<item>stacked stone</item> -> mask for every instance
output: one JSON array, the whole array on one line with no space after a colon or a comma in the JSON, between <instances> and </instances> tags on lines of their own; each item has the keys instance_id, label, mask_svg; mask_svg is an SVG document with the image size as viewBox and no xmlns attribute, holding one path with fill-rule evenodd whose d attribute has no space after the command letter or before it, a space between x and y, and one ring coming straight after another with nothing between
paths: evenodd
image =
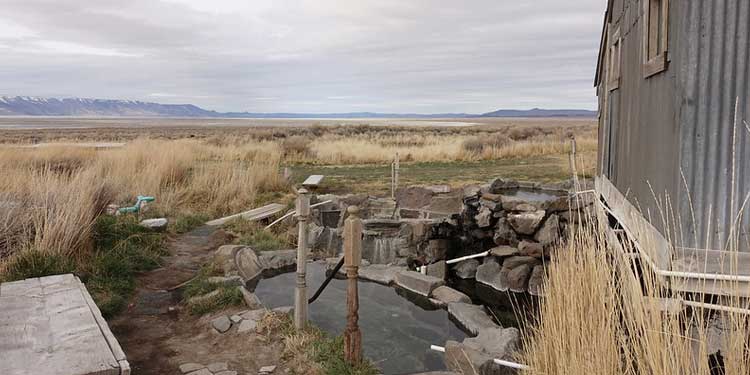
<instances>
[{"instance_id":1,"label":"stacked stone","mask_svg":"<svg viewBox=\"0 0 750 375\"><path fill-rule=\"evenodd\" d=\"M466 279L472 278L497 290L540 295L545 263L564 240L564 235L573 218L579 217L578 210L591 202L582 203L575 198L572 205L567 191L558 186L542 186L538 184L526 184L498 178L486 185L466 187L464 191L464 210L461 221L463 229L465 246L469 253L478 253L490 249L490 256L482 260L478 259L468 260L454 265L453 270L458 277ZM510 193L519 189L548 194L552 197L546 200L527 200Z\"/></svg>"}]
</instances>

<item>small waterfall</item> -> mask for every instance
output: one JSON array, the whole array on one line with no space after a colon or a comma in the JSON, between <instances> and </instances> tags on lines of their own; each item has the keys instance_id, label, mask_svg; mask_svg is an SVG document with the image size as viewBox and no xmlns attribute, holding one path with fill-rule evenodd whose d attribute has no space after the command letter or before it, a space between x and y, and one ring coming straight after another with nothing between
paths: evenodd
<instances>
[{"instance_id":1,"label":"small waterfall","mask_svg":"<svg viewBox=\"0 0 750 375\"><path fill-rule=\"evenodd\" d=\"M372 239L374 242L374 246L372 256L370 260L374 264L388 264L394 262L398 255L396 243L397 238L393 237L377 236Z\"/></svg>"}]
</instances>

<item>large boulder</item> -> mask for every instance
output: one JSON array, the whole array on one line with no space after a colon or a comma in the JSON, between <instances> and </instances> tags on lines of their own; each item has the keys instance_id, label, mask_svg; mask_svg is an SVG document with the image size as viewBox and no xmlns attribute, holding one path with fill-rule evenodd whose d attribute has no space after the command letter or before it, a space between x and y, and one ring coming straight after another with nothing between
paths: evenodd
<instances>
[{"instance_id":1,"label":"large boulder","mask_svg":"<svg viewBox=\"0 0 750 375\"><path fill-rule=\"evenodd\" d=\"M425 267L427 267L426 272L427 275L441 279L445 279L447 275L447 266L446 261L442 260L444 261L440 261L426 265Z\"/></svg>"},{"instance_id":2,"label":"large boulder","mask_svg":"<svg viewBox=\"0 0 750 375\"><path fill-rule=\"evenodd\" d=\"M446 194L433 197L429 206L427 209L433 213L440 213L446 215L456 214L460 213L463 207L463 202L459 194Z\"/></svg>"},{"instance_id":3,"label":"large boulder","mask_svg":"<svg viewBox=\"0 0 750 375\"><path fill-rule=\"evenodd\" d=\"M259 258L260 263L267 269L272 270L284 270L296 265L297 257L297 250L278 250L276 251L271 251L263 252Z\"/></svg>"},{"instance_id":4,"label":"large boulder","mask_svg":"<svg viewBox=\"0 0 750 375\"><path fill-rule=\"evenodd\" d=\"M389 285L395 282L397 274L406 270L405 267L401 267L378 264L373 264L365 267L360 267L358 275L360 279L371 281L385 285Z\"/></svg>"},{"instance_id":5,"label":"large boulder","mask_svg":"<svg viewBox=\"0 0 750 375\"><path fill-rule=\"evenodd\" d=\"M511 359L514 352L518 350L521 342L520 337L520 331L515 328L493 328L480 331L477 337L466 338L463 342L465 346L488 354L497 359Z\"/></svg>"},{"instance_id":6,"label":"large boulder","mask_svg":"<svg viewBox=\"0 0 750 375\"><path fill-rule=\"evenodd\" d=\"M266 268L264 264L253 249L249 247L243 247L236 250L234 260L238 274L247 282L257 279L261 275L262 271Z\"/></svg>"},{"instance_id":7,"label":"large boulder","mask_svg":"<svg viewBox=\"0 0 750 375\"><path fill-rule=\"evenodd\" d=\"M504 260L503 267L507 268L512 269L525 264L529 265L533 267L542 263L540 259L532 257L524 256L513 256L515 257L510 257Z\"/></svg>"},{"instance_id":8,"label":"large boulder","mask_svg":"<svg viewBox=\"0 0 750 375\"><path fill-rule=\"evenodd\" d=\"M502 268L498 262L494 257L488 257L485 261L477 270L476 277L477 282L487 285L499 291L508 291L507 272L502 272Z\"/></svg>"},{"instance_id":9,"label":"large boulder","mask_svg":"<svg viewBox=\"0 0 750 375\"><path fill-rule=\"evenodd\" d=\"M412 271L406 270L396 274L396 284L403 288L426 297L429 297L434 289L445 284L445 280Z\"/></svg>"},{"instance_id":10,"label":"large boulder","mask_svg":"<svg viewBox=\"0 0 750 375\"><path fill-rule=\"evenodd\" d=\"M457 263L453 268L454 273L455 271L456 276L462 279L470 279L475 278L476 273L480 263L477 259L469 259Z\"/></svg>"},{"instance_id":11,"label":"large boulder","mask_svg":"<svg viewBox=\"0 0 750 375\"><path fill-rule=\"evenodd\" d=\"M516 370L495 364L494 359L512 360L514 352L518 349L520 342L520 332L514 328L503 329L497 328L484 330L475 338L467 338L461 344L450 340L446 345L445 361L447 369L463 374L492 375L498 375L517 374Z\"/></svg>"},{"instance_id":12,"label":"large boulder","mask_svg":"<svg viewBox=\"0 0 750 375\"><path fill-rule=\"evenodd\" d=\"M498 194L508 190L516 189L520 186L518 182L513 180L500 178L496 178L490 182L489 188L489 192L494 194Z\"/></svg>"},{"instance_id":13,"label":"large boulder","mask_svg":"<svg viewBox=\"0 0 750 375\"><path fill-rule=\"evenodd\" d=\"M518 242L518 237L516 233L511 226L507 218L500 218L496 225L494 234L493 238L494 242L498 245L506 245L515 246Z\"/></svg>"},{"instance_id":14,"label":"large boulder","mask_svg":"<svg viewBox=\"0 0 750 375\"><path fill-rule=\"evenodd\" d=\"M558 215L552 213L544 222L544 223L539 229L534 238L538 242L543 246L549 246L554 244L558 242L560 238L560 224Z\"/></svg>"},{"instance_id":15,"label":"large boulder","mask_svg":"<svg viewBox=\"0 0 750 375\"><path fill-rule=\"evenodd\" d=\"M475 185L468 185L463 188L463 198L466 199L470 199L479 197L481 189L479 186Z\"/></svg>"},{"instance_id":16,"label":"large boulder","mask_svg":"<svg viewBox=\"0 0 750 375\"><path fill-rule=\"evenodd\" d=\"M542 244L538 242L524 240L519 243L518 248L520 255L534 257L540 259L544 257L544 248Z\"/></svg>"},{"instance_id":17,"label":"large boulder","mask_svg":"<svg viewBox=\"0 0 750 375\"><path fill-rule=\"evenodd\" d=\"M238 275L236 268L235 263L235 255L239 249L247 247L243 245L225 245L218 248L214 253L214 264L221 268L225 275Z\"/></svg>"},{"instance_id":18,"label":"large boulder","mask_svg":"<svg viewBox=\"0 0 750 375\"><path fill-rule=\"evenodd\" d=\"M480 228L486 228L491 226L491 222L493 215L492 210L486 207L482 206L479 212L475 217L477 224Z\"/></svg>"},{"instance_id":19,"label":"large boulder","mask_svg":"<svg viewBox=\"0 0 750 375\"><path fill-rule=\"evenodd\" d=\"M396 200L399 207L417 209L423 208L429 205L435 193L431 190L423 187L407 187L405 188L399 188L396 192Z\"/></svg>"},{"instance_id":20,"label":"large boulder","mask_svg":"<svg viewBox=\"0 0 750 375\"><path fill-rule=\"evenodd\" d=\"M445 305L457 302L470 304L472 302L470 298L465 294L461 292L447 286L440 286L433 291L431 297L436 300Z\"/></svg>"},{"instance_id":21,"label":"large boulder","mask_svg":"<svg viewBox=\"0 0 750 375\"><path fill-rule=\"evenodd\" d=\"M502 270L509 270L504 274L508 275L504 278L507 280L508 289L514 292L518 293L522 293L528 291L528 281L532 271L532 267L528 264L523 264L519 266L512 269L505 268Z\"/></svg>"},{"instance_id":22,"label":"large boulder","mask_svg":"<svg viewBox=\"0 0 750 375\"><path fill-rule=\"evenodd\" d=\"M508 215L508 220L513 229L520 234L530 235L534 234L537 229L544 218L546 213L543 209L531 212L525 212Z\"/></svg>"},{"instance_id":23,"label":"large boulder","mask_svg":"<svg viewBox=\"0 0 750 375\"><path fill-rule=\"evenodd\" d=\"M513 195L503 195L503 210L508 211L516 212L520 211L522 212L535 211L541 208L537 206L537 202L530 202L524 198Z\"/></svg>"},{"instance_id":24,"label":"large boulder","mask_svg":"<svg viewBox=\"0 0 750 375\"><path fill-rule=\"evenodd\" d=\"M448 314L454 319L472 335L476 335L480 332L485 329L497 328L498 326L485 311L484 307L467 303L456 302L448 304Z\"/></svg>"},{"instance_id":25,"label":"large boulder","mask_svg":"<svg viewBox=\"0 0 750 375\"><path fill-rule=\"evenodd\" d=\"M545 270L543 265L538 265L533 268L533 270L529 279L528 287L528 291L530 295L537 296L543 296L543 286Z\"/></svg>"},{"instance_id":26,"label":"large boulder","mask_svg":"<svg viewBox=\"0 0 750 375\"><path fill-rule=\"evenodd\" d=\"M259 278L266 266L253 249L247 246L239 245L226 245L218 248L214 254L214 263L223 270L224 275L229 276L234 276L238 275L243 279L246 284Z\"/></svg>"},{"instance_id":27,"label":"large boulder","mask_svg":"<svg viewBox=\"0 0 750 375\"><path fill-rule=\"evenodd\" d=\"M497 257L501 257L501 258L519 255L519 249L515 247L507 246L498 246L496 247L491 249L490 252L491 255Z\"/></svg>"}]
</instances>

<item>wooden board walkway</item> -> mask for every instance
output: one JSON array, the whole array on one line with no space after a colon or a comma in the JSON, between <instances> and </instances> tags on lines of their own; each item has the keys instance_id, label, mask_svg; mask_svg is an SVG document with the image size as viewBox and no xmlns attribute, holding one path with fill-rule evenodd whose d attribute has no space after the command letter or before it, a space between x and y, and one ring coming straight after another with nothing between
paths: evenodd
<instances>
[{"instance_id":1,"label":"wooden board walkway","mask_svg":"<svg viewBox=\"0 0 750 375\"><path fill-rule=\"evenodd\" d=\"M642 264L650 269L665 288L678 292L726 297L750 298L750 253L710 249L693 249L674 246L652 225L643 216L612 184L606 177L598 176L596 180L597 212L599 225L605 230L610 247L620 256L631 256L621 242L629 241ZM620 228L616 230L610 227L607 215L611 215L617 222ZM726 309L727 306L708 304L701 305L716 309ZM742 309L743 313L750 314L750 310Z\"/></svg>"},{"instance_id":2,"label":"wooden board walkway","mask_svg":"<svg viewBox=\"0 0 750 375\"><path fill-rule=\"evenodd\" d=\"M78 278L70 274L66 274L0 284L0 374L11 375L43 374L49 375L130 375L130 367L121 348L85 287Z\"/></svg>"},{"instance_id":3,"label":"wooden board walkway","mask_svg":"<svg viewBox=\"0 0 750 375\"><path fill-rule=\"evenodd\" d=\"M246 220L252 221L261 220L272 216L282 211L286 206L276 203L271 204L244 212L207 222L206 225L213 226L220 226L232 220L240 217Z\"/></svg>"}]
</instances>

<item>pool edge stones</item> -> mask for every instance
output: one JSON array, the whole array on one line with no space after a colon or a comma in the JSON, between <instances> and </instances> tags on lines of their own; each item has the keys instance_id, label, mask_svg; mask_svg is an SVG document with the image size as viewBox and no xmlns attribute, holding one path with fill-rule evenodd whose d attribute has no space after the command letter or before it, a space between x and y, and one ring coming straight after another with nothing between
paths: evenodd
<instances>
[{"instance_id":1,"label":"pool edge stones","mask_svg":"<svg viewBox=\"0 0 750 375\"><path fill-rule=\"evenodd\" d=\"M445 284L444 280L435 277L422 274L414 271L406 270L396 273L396 279L395 281L398 286L423 296L429 297L434 289Z\"/></svg>"}]
</instances>

